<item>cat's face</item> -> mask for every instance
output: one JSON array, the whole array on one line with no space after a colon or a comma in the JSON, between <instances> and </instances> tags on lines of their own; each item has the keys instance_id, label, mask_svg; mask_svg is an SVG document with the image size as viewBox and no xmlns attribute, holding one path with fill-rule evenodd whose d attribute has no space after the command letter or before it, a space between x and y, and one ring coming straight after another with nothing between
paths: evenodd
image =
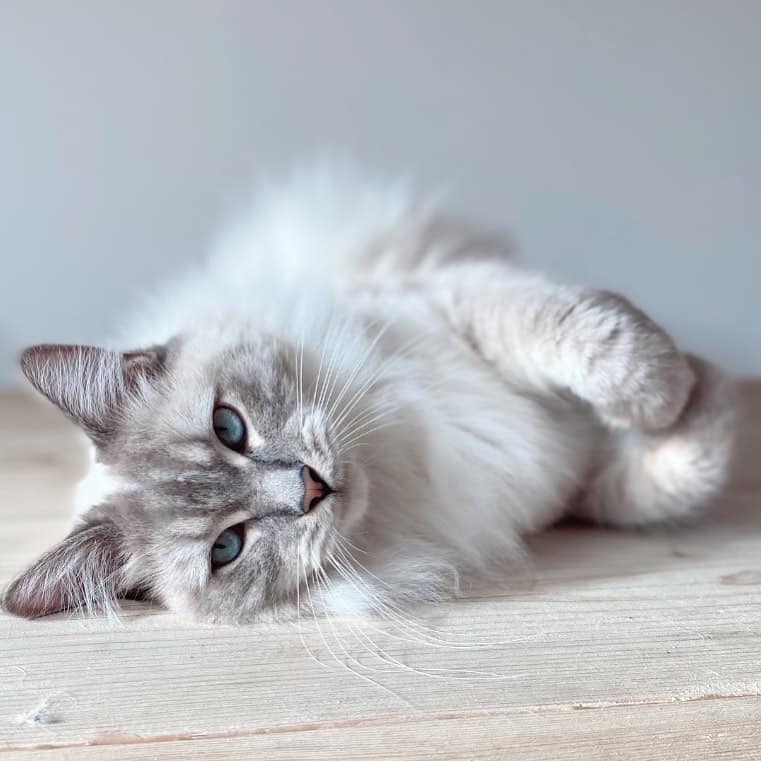
<instances>
[{"instance_id":1,"label":"cat's face","mask_svg":"<svg viewBox=\"0 0 761 761\"><path fill-rule=\"evenodd\" d=\"M190 340L175 340L166 347L124 354L83 347L38 347L27 351L21 364L32 383L80 424L94 441L98 462L93 472L104 487L96 503L82 516L85 523L9 587L4 604L12 612L35 617L139 590L182 614L206 621L243 622L293 597L302 579L326 562L338 532L347 533L361 518L367 503L367 478L346 437L364 413L352 378L321 370L310 352L297 351L293 346L266 336L230 343L211 352ZM352 396L359 401L347 412Z\"/></svg>"}]
</instances>

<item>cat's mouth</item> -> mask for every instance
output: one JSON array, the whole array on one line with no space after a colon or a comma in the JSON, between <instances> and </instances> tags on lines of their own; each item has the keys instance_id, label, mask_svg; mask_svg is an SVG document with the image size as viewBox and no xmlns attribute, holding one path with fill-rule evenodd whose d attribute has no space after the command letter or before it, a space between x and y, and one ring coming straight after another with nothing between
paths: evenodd
<instances>
[{"instance_id":1,"label":"cat's mouth","mask_svg":"<svg viewBox=\"0 0 761 761\"><path fill-rule=\"evenodd\" d=\"M304 513L310 512L322 501L335 492L335 491L315 469L308 465L304 465L301 469L301 476L304 486L303 506L302 507Z\"/></svg>"}]
</instances>

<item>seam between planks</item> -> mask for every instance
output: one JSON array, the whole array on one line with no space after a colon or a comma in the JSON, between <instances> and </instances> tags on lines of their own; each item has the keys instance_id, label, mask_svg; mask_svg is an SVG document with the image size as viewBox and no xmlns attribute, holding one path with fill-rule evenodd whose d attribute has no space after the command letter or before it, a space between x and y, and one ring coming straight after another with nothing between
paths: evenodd
<instances>
[{"instance_id":1,"label":"seam between planks","mask_svg":"<svg viewBox=\"0 0 761 761\"><path fill-rule=\"evenodd\" d=\"M660 698L551 704L528 706L408 715L398 714L279 725L256 728L145 735L117 732L102 732L89 739L0 745L0 753L14 752L30 750L41 751L83 747L112 747L240 738L266 735L289 734L358 727L387 726L488 717L510 716L582 710L611 710L644 706L668 705L706 701L719 702L740 699L761 698L761 691L727 694L712 693L701 695L686 695Z\"/></svg>"}]
</instances>

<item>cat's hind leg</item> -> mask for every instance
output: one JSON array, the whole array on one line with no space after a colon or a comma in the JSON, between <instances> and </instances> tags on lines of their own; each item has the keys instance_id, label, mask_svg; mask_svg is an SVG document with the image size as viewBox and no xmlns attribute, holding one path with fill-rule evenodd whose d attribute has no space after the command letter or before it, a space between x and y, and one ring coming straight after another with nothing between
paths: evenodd
<instances>
[{"instance_id":1,"label":"cat's hind leg","mask_svg":"<svg viewBox=\"0 0 761 761\"><path fill-rule=\"evenodd\" d=\"M599 467L574 513L582 517L606 524L621 526L639 526L651 523L672 521L687 516L718 492L728 473L734 437L735 385L716 367L696 357L687 356L697 379L684 410L673 425L660 431L650 432L634 429L611 429L606 435L601 446Z\"/></svg>"}]
</instances>

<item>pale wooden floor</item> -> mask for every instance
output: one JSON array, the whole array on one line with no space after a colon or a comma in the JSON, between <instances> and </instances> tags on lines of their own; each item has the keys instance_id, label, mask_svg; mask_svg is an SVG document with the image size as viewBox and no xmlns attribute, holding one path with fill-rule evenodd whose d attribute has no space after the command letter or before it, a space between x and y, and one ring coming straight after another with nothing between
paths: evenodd
<instances>
[{"instance_id":1,"label":"pale wooden floor","mask_svg":"<svg viewBox=\"0 0 761 761\"><path fill-rule=\"evenodd\" d=\"M646 536L565 525L531 542L533 561L512 571L505 587L470 593L467 599L421 612L426 621L457 642L499 643L474 649L401 641L359 622L313 623L235 629L188 626L161 612L131 607L121 625L61 617L31 622L0 615L0 757L14 759L271 759L567 759L634 759L638 760L761 759L761 384L748 384L742 454L730 496L694 527ZM10 392L0 396L0 584L67 531L67 496L82 461L70 428L58 416ZM490 672L501 676L422 676L398 665L385 674L350 627L372 637L403 664L416 669L452 667ZM330 649L345 663L353 653L378 685L354 675L331 658ZM45 699L44 722L20 720ZM301 635L321 664L305 652Z\"/></svg>"}]
</instances>

